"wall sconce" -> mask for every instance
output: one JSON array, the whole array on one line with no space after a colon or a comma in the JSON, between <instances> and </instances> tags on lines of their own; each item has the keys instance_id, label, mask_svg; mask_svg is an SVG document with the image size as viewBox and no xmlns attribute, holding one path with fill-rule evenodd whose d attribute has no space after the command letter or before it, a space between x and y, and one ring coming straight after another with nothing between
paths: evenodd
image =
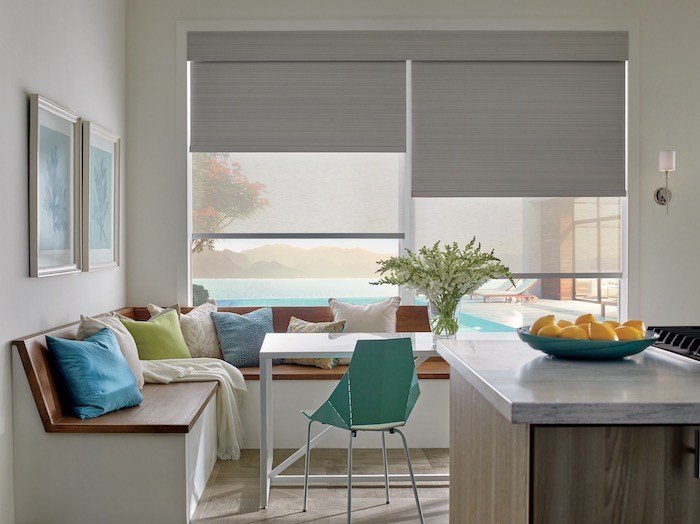
<instances>
[{"instance_id":1,"label":"wall sconce","mask_svg":"<svg viewBox=\"0 0 700 524\"><path fill-rule=\"evenodd\" d=\"M664 206L667 206L666 210L668 213L668 206L672 198L672 193L669 187L669 172L675 171L675 151L659 151L659 171L664 172L666 185L663 187L656 189L654 193L654 198L657 204Z\"/></svg>"}]
</instances>

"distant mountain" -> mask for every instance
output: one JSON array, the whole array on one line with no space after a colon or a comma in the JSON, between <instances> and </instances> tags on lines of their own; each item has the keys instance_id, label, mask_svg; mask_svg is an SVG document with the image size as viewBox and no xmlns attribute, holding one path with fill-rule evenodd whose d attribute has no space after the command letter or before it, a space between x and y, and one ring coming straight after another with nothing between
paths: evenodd
<instances>
[{"instance_id":1,"label":"distant mountain","mask_svg":"<svg viewBox=\"0 0 700 524\"><path fill-rule=\"evenodd\" d=\"M229 250L218 251L214 250L205 250L200 253L194 253L192 257L192 274L197 278L235 278L236 276L245 274L250 266L250 262L245 255Z\"/></svg>"},{"instance_id":2,"label":"distant mountain","mask_svg":"<svg viewBox=\"0 0 700 524\"><path fill-rule=\"evenodd\" d=\"M251 265L246 272L247 278L297 278L303 276L299 270L285 266L275 261L259 261Z\"/></svg>"},{"instance_id":3,"label":"distant mountain","mask_svg":"<svg viewBox=\"0 0 700 524\"><path fill-rule=\"evenodd\" d=\"M193 254L193 274L195 278L300 278L309 277L332 278L376 278L377 261L391 255L373 252L360 248L318 247L307 249L281 244L272 244L239 252L214 250Z\"/></svg>"}]
</instances>

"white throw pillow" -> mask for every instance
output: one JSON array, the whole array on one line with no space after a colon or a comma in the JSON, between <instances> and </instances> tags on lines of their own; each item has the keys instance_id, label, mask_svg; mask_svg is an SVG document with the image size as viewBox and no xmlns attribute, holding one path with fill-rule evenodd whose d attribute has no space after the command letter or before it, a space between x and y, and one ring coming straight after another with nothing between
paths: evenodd
<instances>
[{"instance_id":1,"label":"white throw pillow","mask_svg":"<svg viewBox=\"0 0 700 524\"><path fill-rule=\"evenodd\" d=\"M144 380L143 371L136 344L132 335L116 315L110 314L94 318L81 315L80 323L76 337L78 340L82 340L96 333L102 329L107 328L114 334L120 348L121 352L125 359L136 380L139 389L144 388Z\"/></svg>"},{"instance_id":2,"label":"white throw pillow","mask_svg":"<svg viewBox=\"0 0 700 524\"><path fill-rule=\"evenodd\" d=\"M396 332L396 321L397 311L400 304L400 297L396 296L380 302L366 305L355 305L342 302L332 298L328 300L335 322L346 320L344 333L355 333L359 332L376 333L392 333Z\"/></svg>"},{"instance_id":3,"label":"white throw pillow","mask_svg":"<svg viewBox=\"0 0 700 524\"><path fill-rule=\"evenodd\" d=\"M210 301L196 307L186 314L180 314L179 318L181 330L187 346L192 357L207 357L224 359L220 346L214 322L211 316L212 313L217 312L217 307L215 301ZM169 309L180 309L175 306L168 308L162 308L152 304L148 304L147 308L152 318L160 314Z\"/></svg>"}]
</instances>

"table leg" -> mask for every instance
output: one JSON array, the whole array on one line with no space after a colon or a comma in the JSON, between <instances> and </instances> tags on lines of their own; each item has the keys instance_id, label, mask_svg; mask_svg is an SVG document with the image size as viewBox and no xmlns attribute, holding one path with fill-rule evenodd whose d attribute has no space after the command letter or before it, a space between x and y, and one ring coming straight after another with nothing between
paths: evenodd
<instances>
[{"instance_id":1,"label":"table leg","mask_svg":"<svg viewBox=\"0 0 700 524\"><path fill-rule=\"evenodd\" d=\"M273 436L272 381L272 360L268 358L260 358L260 417L260 509L267 508L268 504L270 488L270 473L272 469L273 459Z\"/></svg>"}]
</instances>

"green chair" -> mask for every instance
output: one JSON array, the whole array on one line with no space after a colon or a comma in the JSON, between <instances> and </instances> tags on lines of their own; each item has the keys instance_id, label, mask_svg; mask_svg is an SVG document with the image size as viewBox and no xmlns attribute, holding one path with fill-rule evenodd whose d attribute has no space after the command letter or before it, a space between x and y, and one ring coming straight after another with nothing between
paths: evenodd
<instances>
[{"instance_id":1,"label":"green chair","mask_svg":"<svg viewBox=\"0 0 700 524\"><path fill-rule=\"evenodd\" d=\"M401 436L420 520L423 524L423 517L405 436L398 428L404 426L420 394L420 390L414 360L411 340L407 338L380 340L361 340L357 342L349 368L327 401L313 413L301 411L308 418L303 505L303 511L306 511L307 504L311 426L314 421L349 431L348 460L348 523L351 520L352 472L352 442L358 431L381 431L386 497L386 503L390 503L385 432L397 433Z\"/></svg>"}]
</instances>

